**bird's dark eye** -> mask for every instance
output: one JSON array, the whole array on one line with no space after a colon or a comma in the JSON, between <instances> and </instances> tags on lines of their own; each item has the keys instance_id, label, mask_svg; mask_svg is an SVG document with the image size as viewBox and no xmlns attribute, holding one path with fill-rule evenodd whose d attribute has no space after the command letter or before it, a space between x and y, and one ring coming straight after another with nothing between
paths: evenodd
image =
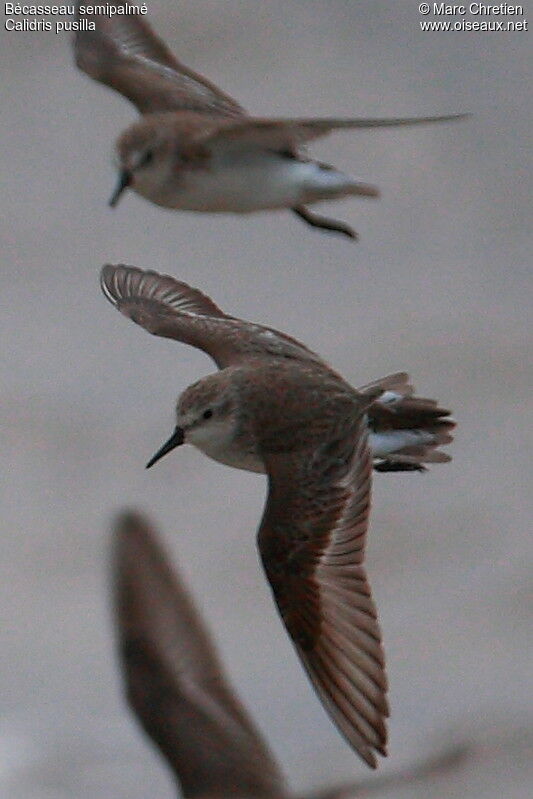
<instances>
[{"instance_id":1,"label":"bird's dark eye","mask_svg":"<svg viewBox=\"0 0 533 799\"><path fill-rule=\"evenodd\" d=\"M153 161L154 154L152 150L147 150L149 151L146 151L139 165L139 166L143 166L147 165Z\"/></svg>"},{"instance_id":2,"label":"bird's dark eye","mask_svg":"<svg viewBox=\"0 0 533 799\"><path fill-rule=\"evenodd\" d=\"M213 411L210 409L208 409L203 412L203 419L208 420L206 419L210 419L213 415Z\"/></svg>"}]
</instances>

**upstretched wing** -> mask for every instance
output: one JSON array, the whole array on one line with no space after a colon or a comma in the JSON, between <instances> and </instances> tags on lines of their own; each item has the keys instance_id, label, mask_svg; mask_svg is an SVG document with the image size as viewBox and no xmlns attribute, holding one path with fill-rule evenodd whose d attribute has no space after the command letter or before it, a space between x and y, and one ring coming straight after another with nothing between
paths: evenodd
<instances>
[{"instance_id":1,"label":"upstretched wing","mask_svg":"<svg viewBox=\"0 0 533 799\"><path fill-rule=\"evenodd\" d=\"M280 332L228 316L217 307L214 302L199 291L171 277L125 265L105 265L101 273L101 287L106 297L118 310L154 335L170 338L195 346L209 354L221 369L258 356L311 361L322 364L320 358L294 339Z\"/></svg>"},{"instance_id":2,"label":"upstretched wing","mask_svg":"<svg viewBox=\"0 0 533 799\"><path fill-rule=\"evenodd\" d=\"M303 665L322 702L343 735L370 767L376 767L375 751L386 755L387 684L380 630L363 563L369 515L372 461L367 442L366 422L361 414L359 420L344 426L344 431L313 450L294 453L263 453L269 479L269 494L258 537L260 551L279 611Z\"/></svg>"},{"instance_id":3,"label":"upstretched wing","mask_svg":"<svg viewBox=\"0 0 533 799\"><path fill-rule=\"evenodd\" d=\"M431 123L451 121L466 118L466 114L405 118L380 119L382 118L341 119L329 118L261 119L246 117L232 121L222 121L218 129L206 133L198 138L202 143L217 144L227 146L234 144L240 148L247 147L255 147L280 150L294 151L300 145L326 135L335 130L346 129L359 129L421 125Z\"/></svg>"},{"instance_id":4,"label":"upstretched wing","mask_svg":"<svg viewBox=\"0 0 533 799\"><path fill-rule=\"evenodd\" d=\"M239 104L202 76L189 69L178 61L160 38L156 36L148 23L138 14L107 16L99 14L85 14L81 16L78 9L77 18L94 22L95 30L81 30L76 33L74 43L75 56L78 67L92 78L119 92L136 105L141 113L184 110L227 116L236 116L244 113Z\"/></svg>"},{"instance_id":5,"label":"upstretched wing","mask_svg":"<svg viewBox=\"0 0 533 799\"><path fill-rule=\"evenodd\" d=\"M129 702L146 733L155 742L180 782L185 796L280 796L284 794L283 779L270 753L245 710L227 683L208 634L177 574L173 572L150 524L138 514L128 512L117 521L114 532L114 577L116 620L120 655Z\"/></svg>"}]
</instances>

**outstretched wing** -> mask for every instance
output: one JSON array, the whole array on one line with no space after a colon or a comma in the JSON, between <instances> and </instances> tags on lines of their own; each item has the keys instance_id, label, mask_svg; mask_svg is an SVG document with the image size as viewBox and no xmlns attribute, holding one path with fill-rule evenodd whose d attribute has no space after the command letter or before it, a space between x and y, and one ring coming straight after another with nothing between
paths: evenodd
<instances>
[{"instance_id":1,"label":"outstretched wing","mask_svg":"<svg viewBox=\"0 0 533 799\"><path fill-rule=\"evenodd\" d=\"M233 121L222 121L218 129L205 134L198 139L203 143L216 144L223 146L254 147L292 151L302 144L324 136L335 130L346 129L359 129L421 125L425 124L458 120L467 117L467 114L406 118L397 118L383 119L379 118L343 119L328 118L262 119L246 117Z\"/></svg>"},{"instance_id":2,"label":"outstretched wing","mask_svg":"<svg viewBox=\"0 0 533 799\"><path fill-rule=\"evenodd\" d=\"M202 76L189 69L178 61L164 43L138 14L107 16L99 14L80 14L78 5L77 18L94 22L95 30L81 30L76 33L74 43L75 56L78 67L92 78L121 93L137 106L141 113L184 110L227 116L236 116L244 113L239 104Z\"/></svg>"},{"instance_id":3,"label":"outstretched wing","mask_svg":"<svg viewBox=\"0 0 533 799\"><path fill-rule=\"evenodd\" d=\"M221 369L258 356L311 361L322 364L320 358L294 339L280 332L234 318L223 313L212 300L199 291L171 277L125 265L105 265L101 273L101 287L106 297L118 310L154 335L170 338L195 346L209 354Z\"/></svg>"},{"instance_id":4,"label":"outstretched wing","mask_svg":"<svg viewBox=\"0 0 533 799\"><path fill-rule=\"evenodd\" d=\"M226 681L210 638L177 574L173 572L149 522L135 513L127 513L117 521L114 531L114 577L116 620L120 655L129 702L146 733L155 742L177 777L186 797L211 795L260 797L284 794L283 779L271 755L248 715Z\"/></svg>"},{"instance_id":5,"label":"outstretched wing","mask_svg":"<svg viewBox=\"0 0 533 799\"><path fill-rule=\"evenodd\" d=\"M372 460L367 443L366 421L362 415L355 422L344 425L344 431L313 450L293 453L262 453L269 476L269 494L258 537L261 556L280 614L305 669L322 702L343 735L369 766L376 768L375 752L386 754L387 684L380 630L363 563L370 504Z\"/></svg>"}]
</instances>

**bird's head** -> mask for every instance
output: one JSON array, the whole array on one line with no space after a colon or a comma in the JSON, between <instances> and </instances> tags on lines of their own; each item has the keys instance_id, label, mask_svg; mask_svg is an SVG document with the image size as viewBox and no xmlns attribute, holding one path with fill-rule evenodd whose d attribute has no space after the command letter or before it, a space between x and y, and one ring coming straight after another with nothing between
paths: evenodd
<instances>
[{"instance_id":1,"label":"bird's head","mask_svg":"<svg viewBox=\"0 0 533 799\"><path fill-rule=\"evenodd\" d=\"M181 444L190 443L210 455L214 450L223 448L230 443L234 435L238 418L238 411L234 385L221 372L204 378L186 389L178 400L176 412L176 426L171 437L152 458L147 465L147 469L155 464L160 458Z\"/></svg>"},{"instance_id":2,"label":"bird's head","mask_svg":"<svg viewBox=\"0 0 533 799\"><path fill-rule=\"evenodd\" d=\"M129 127L119 138L116 145L116 160L118 171L118 182L109 203L114 208L125 189L130 188L155 200L154 193L167 179L173 165L174 155L177 150L175 125L171 116L167 114L153 114L148 118L144 118Z\"/></svg>"}]
</instances>

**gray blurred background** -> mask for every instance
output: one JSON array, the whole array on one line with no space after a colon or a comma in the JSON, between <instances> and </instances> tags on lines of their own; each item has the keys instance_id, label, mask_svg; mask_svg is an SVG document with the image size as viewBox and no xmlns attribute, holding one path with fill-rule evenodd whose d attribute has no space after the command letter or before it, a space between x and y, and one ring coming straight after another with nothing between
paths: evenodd
<instances>
[{"instance_id":1,"label":"gray blurred background","mask_svg":"<svg viewBox=\"0 0 533 799\"><path fill-rule=\"evenodd\" d=\"M527 321L531 300L527 154L530 33L421 33L417 3L368 0L183 0L179 3L149 0L149 19L185 63L199 70L258 114L394 116L472 111L474 118L461 124L340 134L315 144L312 154L382 188L381 201L348 200L322 207L354 226L362 238L358 244L313 231L285 212L236 217L170 213L128 193L114 213L105 205L116 178L111 160L114 137L136 117L133 106L74 70L69 34L1 32L3 195L2 238L3 503L0 568L0 796L4 799L172 797L171 779L130 718L121 698L112 644L107 575L109 521L114 511L131 503L154 516L213 630L232 679L262 728L296 791L369 775L341 739L310 689L278 619L255 550L255 533L264 500L265 478L227 469L186 448L145 473L144 462L172 431L174 399L183 388L215 367L198 351L150 336L112 310L100 294L97 271L105 261L120 261L168 272L199 287L230 313L283 329L317 350L356 386L401 368L410 371L419 392L452 407L459 423L451 464L433 467L427 475L377 475L367 564L383 627L391 686L390 757L382 763L383 774L406 766L450 743L470 740L478 754L445 780L382 794L393 797L526 798L532 785L523 731L531 720L530 603L531 546L527 527L531 517L530 360Z\"/></svg>"}]
</instances>

